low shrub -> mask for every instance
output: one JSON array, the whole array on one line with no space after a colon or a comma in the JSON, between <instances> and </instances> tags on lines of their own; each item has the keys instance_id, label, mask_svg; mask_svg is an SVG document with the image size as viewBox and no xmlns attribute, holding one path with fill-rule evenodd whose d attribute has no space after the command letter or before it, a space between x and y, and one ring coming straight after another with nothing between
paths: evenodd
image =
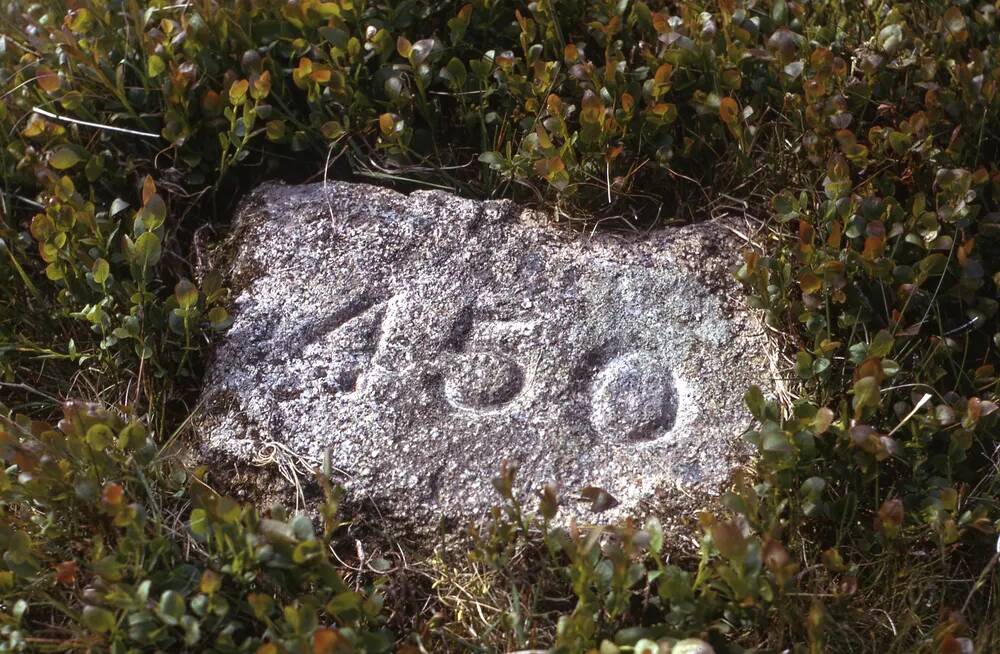
<instances>
[{"instance_id":1,"label":"low shrub","mask_svg":"<svg viewBox=\"0 0 1000 654\"><path fill-rule=\"evenodd\" d=\"M59 425L0 416L0 456L10 467L0 481L0 547L4 551L0 583L2 651L66 650L149 651L284 652L391 651L394 638L384 627L379 580L362 588L347 585L329 548L338 528L336 495L329 486L319 512L323 519L323 534L315 534L313 522L305 515L289 516L278 506L263 517L258 510L220 495L203 482L204 470L185 471L152 440L140 421L126 421L96 405L66 401Z\"/></svg>"}]
</instances>

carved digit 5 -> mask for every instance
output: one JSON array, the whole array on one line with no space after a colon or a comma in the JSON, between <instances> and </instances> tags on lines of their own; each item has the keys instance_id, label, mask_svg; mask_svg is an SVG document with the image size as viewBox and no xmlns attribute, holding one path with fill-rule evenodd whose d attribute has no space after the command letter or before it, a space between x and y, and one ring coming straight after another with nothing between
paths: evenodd
<instances>
[{"instance_id":1,"label":"carved digit 5","mask_svg":"<svg viewBox=\"0 0 1000 654\"><path fill-rule=\"evenodd\" d=\"M525 368L512 356L496 348L509 349L502 346L526 323L492 321L473 325L466 325L460 342L454 344L458 352L451 356L445 366L444 397L454 408L467 411L493 412L512 402L521 394L527 383Z\"/></svg>"},{"instance_id":2,"label":"carved digit 5","mask_svg":"<svg viewBox=\"0 0 1000 654\"><path fill-rule=\"evenodd\" d=\"M459 409L492 409L510 402L520 393L524 386L524 372L520 365L505 355L487 352L474 352L458 355L454 358L452 368L444 383L444 394L449 403Z\"/></svg>"}]
</instances>

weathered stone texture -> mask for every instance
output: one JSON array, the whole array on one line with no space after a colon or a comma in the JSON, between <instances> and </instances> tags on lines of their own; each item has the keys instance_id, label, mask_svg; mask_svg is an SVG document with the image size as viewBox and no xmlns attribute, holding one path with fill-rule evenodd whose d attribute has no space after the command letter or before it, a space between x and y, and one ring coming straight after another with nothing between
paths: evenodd
<instances>
[{"instance_id":1,"label":"weathered stone texture","mask_svg":"<svg viewBox=\"0 0 1000 654\"><path fill-rule=\"evenodd\" d=\"M234 324L216 348L206 379L198 430L205 447L248 461L266 443L274 440L310 461L320 462L328 449L334 469L352 494L371 499L387 513L418 521L437 515L475 517L497 501L491 482L502 459L518 465L522 489L557 480L567 499L589 485L605 489L621 503L610 515L632 514L656 503L715 492L744 453L738 440L749 421L740 398L763 372L763 337L731 299L734 287L725 269L735 261L735 248L718 246L724 232L710 224L663 230L632 238L574 233L504 202L475 202L432 191L405 195L365 185L337 184L294 187L268 184L254 192L237 215L228 261L235 294ZM586 505L569 502L569 511L587 517Z\"/></svg>"}]
</instances>

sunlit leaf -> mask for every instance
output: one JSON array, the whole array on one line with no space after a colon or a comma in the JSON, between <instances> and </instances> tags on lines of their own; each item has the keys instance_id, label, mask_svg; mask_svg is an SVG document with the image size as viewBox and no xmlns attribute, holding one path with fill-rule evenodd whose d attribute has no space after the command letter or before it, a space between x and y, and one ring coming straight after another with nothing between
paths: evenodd
<instances>
[{"instance_id":1,"label":"sunlit leaf","mask_svg":"<svg viewBox=\"0 0 1000 654\"><path fill-rule=\"evenodd\" d=\"M65 170L71 168L82 160L76 149L69 146L62 146L53 150L49 157L49 163L58 170Z\"/></svg>"}]
</instances>

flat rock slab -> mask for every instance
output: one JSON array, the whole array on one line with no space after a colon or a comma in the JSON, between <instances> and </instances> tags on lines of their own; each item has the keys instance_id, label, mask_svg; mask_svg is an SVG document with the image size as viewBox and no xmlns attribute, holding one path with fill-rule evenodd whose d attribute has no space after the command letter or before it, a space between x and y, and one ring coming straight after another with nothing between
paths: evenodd
<instances>
[{"instance_id":1,"label":"flat rock slab","mask_svg":"<svg viewBox=\"0 0 1000 654\"><path fill-rule=\"evenodd\" d=\"M599 519L639 513L715 493L746 454L738 437L750 423L741 396L766 370L761 332L728 295L737 290L727 271L737 257L734 244L720 245L725 231L712 224L666 229L635 237L584 234L546 223L544 216L505 202L474 202L438 192L399 193L363 185L340 184L299 186L265 185L243 202L228 249L230 279L235 295L234 324L216 348L206 378L197 429L203 446L239 461L251 462L262 450L285 453L296 461L319 464L326 455L350 494L373 501L386 514L421 523L439 515L455 518L477 517L499 501L491 483L503 460L516 465L522 492L557 481L568 513L597 520L587 503L570 501L588 487L605 489L619 504Z\"/></svg>"}]
</instances>

